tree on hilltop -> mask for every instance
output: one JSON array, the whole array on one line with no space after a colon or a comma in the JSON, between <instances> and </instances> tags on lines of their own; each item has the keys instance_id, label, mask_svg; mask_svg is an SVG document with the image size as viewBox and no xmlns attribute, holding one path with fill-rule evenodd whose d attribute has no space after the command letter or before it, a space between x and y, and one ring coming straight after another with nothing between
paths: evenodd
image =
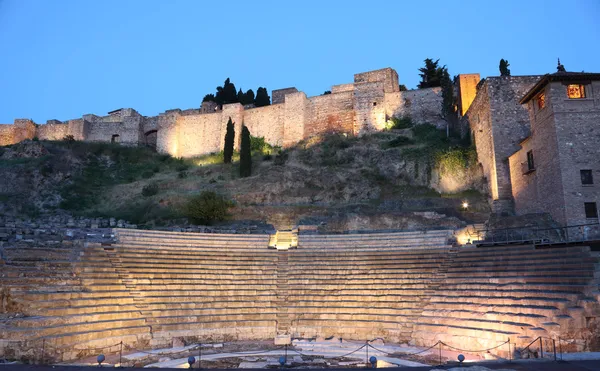
<instances>
[{"instance_id":1,"label":"tree on hilltop","mask_svg":"<svg viewBox=\"0 0 600 371\"><path fill-rule=\"evenodd\" d=\"M406 86L407 85L401 84L399 84L399 91L406 91L408 90Z\"/></svg>"},{"instance_id":2,"label":"tree on hilltop","mask_svg":"<svg viewBox=\"0 0 600 371\"><path fill-rule=\"evenodd\" d=\"M418 88L423 89L421 88L439 87L441 84L441 79L443 72L443 67L439 67L439 58L435 61L429 58L424 59L425 67L419 68L421 78L421 82L419 83Z\"/></svg>"},{"instance_id":3,"label":"tree on hilltop","mask_svg":"<svg viewBox=\"0 0 600 371\"><path fill-rule=\"evenodd\" d=\"M328 95L333 93L329 90L327 90L321 95Z\"/></svg>"},{"instance_id":4,"label":"tree on hilltop","mask_svg":"<svg viewBox=\"0 0 600 371\"><path fill-rule=\"evenodd\" d=\"M206 94L203 99L202 102L211 101L216 102L216 99L214 94Z\"/></svg>"},{"instance_id":5,"label":"tree on hilltop","mask_svg":"<svg viewBox=\"0 0 600 371\"><path fill-rule=\"evenodd\" d=\"M243 92L241 88L240 88L237 95L238 95L238 100L240 104L244 105L253 104L254 102L254 93L251 88L245 93Z\"/></svg>"},{"instance_id":6,"label":"tree on hilltop","mask_svg":"<svg viewBox=\"0 0 600 371\"><path fill-rule=\"evenodd\" d=\"M233 155L234 149L235 129L231 117L229 117L226 128L225 140L223 153L223 157L224 163L231 163Z\"/></svg>"},{"instance_id":7,"label":"tree on hilltop","mask_svg":"<svg viewBox=\"0 0 600 371\"><path fill-rule=\"evenodd\" d=\"M240 152L240 177L247 177L251 175L252 160L251 155L251 144L250 133L247 127L242 123L241 145Z\"/></svg>"},{"instance_id":8,"label":"tree on hilltop","mask_svg":"<svg viewBox=\"0 0 600 371\"><path fill-rule=\"evenodd\" d=\"M268 94L267 89L263 87L259 87L256 93L256 97L254 101L256 107L258 107L267 106L271 104L270 97Z\"/></svg>"},{"instance_id":9,"label":"tree on hilltop","mask_svg":"<svg viewBox=\"0 0 600 371\"><path fill-rule=\"evenodd\" d=\"M508 61L509 60L501 59L499 65L500 75L503 76L510 76L510 69L508 68L510 65Z\"/></svg>"},{"instance_id":10,"label":"tree on hilltop","mask_svg":"<svg viewBox=\"0 0 600 371\"><path fill-rule=\"evenodd\" d=\"M225 104L236 103L238 102L238 98L236 89L234 84L230 82L229 77L225 81L223 86L217 86L217 92L215 97L217 103L221 105Z\"/></svg>"}]
</instances>

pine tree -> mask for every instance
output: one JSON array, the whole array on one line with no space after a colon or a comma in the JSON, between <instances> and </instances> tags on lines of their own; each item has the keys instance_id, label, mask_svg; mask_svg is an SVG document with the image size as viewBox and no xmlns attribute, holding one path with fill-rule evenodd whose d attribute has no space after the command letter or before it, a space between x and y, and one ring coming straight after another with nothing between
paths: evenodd
<instances>
[{"instance_id":1,"label":"pine tree","mask_svg":"<svg viewBox=\"0 0 600 371\"><path fill-rule=\"evenodd\" d=\"M503 76L510 76L510 69L508 68L510 65L508 61L508 60L501 59L499 65L500 75Z\"/></svg>"},{"instance_id":2,"label":"pine tree","mask_svg":"<svg viewBox=\"0 0 600 371\"><path fill-rule=\"evenodd\" d=\"M227 124L225 138L224 148L223 153L223 157L224 163L231 163L233 155L234 147L235 131L234 124L230 116Z\"/></svg>"},{"instance_id":3,"label":"pine tree","mask_svg":"<svg viewBox=\"0 0 600 371\"><path fill-rule=\"evenodd\" d=\"M206 94L203 99L202 102L211 101L216 102L216 99L214 94Z\"/></svg>"},{"instance_id":4,"label":"pine tree","mask_svg":"<svg viewBox=\"0 0 600 371\"><path fill-rule=\"evenodd\" d=\"M252 89L249 89L245 94L246 102L248 102L244 104L253 104L255 100L255 95Z\"/></svg>"},{"instance_id":5,"label":"pine tree","mask_svg":"<svg viewBox=\"0 0 600 371\"><path fill-rule=\"evenodd\" d=\"M443 68L438 66L439 60L434 61L430 58L424 59L425 67L419 68L421 78L421 82L419 83L418 88L440 87L441 76L443 72Z\"/></svg>"},{"instance_id":6,"label":"pine tree","mask_svg":"<svg viewBox=\"0 0 600 371\"><path fill-rule=\"evenodd\" d=\"M406 91L408 90L406 86L407 85L401 84L399 84L399 91Z\"/></svg>"},{"instance_id":7,"label":"pine tree","mask_svg":"<svg viewBox=\"0 0 600 371\"><path fill-rule=\"evenodd\" d=\"M242 126L241 146L240 153L240 177L247 177L251 175L252 160L251 155L251 146L250 133L247 127L243 123Z\"/></svg>"},{"instance_id":8,"label":"pine tree","mask_svg":"<svg viewBox=\"0 0 600 371\"><path fill-rule=\"evenodd\" d=\"M258 107L267 106L271 104L270 100L270 96L268 94L267 89L263 87L259 87L257 90L256 97L254 101L256 107Z\"/></svg>"}]
</instances>

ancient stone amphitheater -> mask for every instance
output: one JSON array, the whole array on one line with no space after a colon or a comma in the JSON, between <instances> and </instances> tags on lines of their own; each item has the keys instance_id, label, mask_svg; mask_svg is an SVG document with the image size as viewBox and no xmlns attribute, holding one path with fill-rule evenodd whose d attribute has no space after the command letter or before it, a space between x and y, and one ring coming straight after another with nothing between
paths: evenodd
<instances>
[{"instance_id":1,"label":"ancient stone amphitheater","mask_svg":"<svg viewBox=\"0 0 600 371\"><path fill-rule=\"evenodd\" d=\"M0 352L7 357L38 359L43 348L44 357L54 360L70 360L102 352L116 352L114 345L123 342L125 349L145 349L170 346L176 337L188 342L272 339L285 333L295 338L326 337L332 336L358 340L380 338L393 342L430 346L439 340L462 349L490 348L510 340L518 349L540 336L560 340L563 350L579 351L597 348L598 283L596 269L598 258L588 247L537 248L533 246L473 247L454 247L448 244L452 231L442 231L331 235L300 235L297 248L286 250L268 249L269 235L238 235L163 232L116 229L114 243L67 242L55 247L14 245L3 248L0 270L1 299ZM504 347L493 352L508 352Z\"/></svg>"}]
</instances>

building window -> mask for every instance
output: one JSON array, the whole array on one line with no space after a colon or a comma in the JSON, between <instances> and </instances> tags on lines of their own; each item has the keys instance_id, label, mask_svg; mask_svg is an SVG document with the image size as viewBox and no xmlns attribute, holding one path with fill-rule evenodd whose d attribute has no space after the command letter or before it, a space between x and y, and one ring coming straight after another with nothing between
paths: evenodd
<instances>
[{"instance_id":1,"label":"building window","mask_svg":"<svg viewBox=\"0 0 600 371\"><path fill-rule=\"evenodd\" d=\"M528 171L532 171L535 170L533 153L531 149L530 151L527 152L527 169Z\"/></svg>"},{"instance_id":2,"label":"building window","mask_svg":"<svg viewBox=\"0 0 600 371\"><path fill-rule=\"evenodd\" d=\"M585 202L584 205L586 218L598 218L598 215L596 202Z\"/></svg>"},{"instance_id":3,"label":"building window","mask_svg":"<svg viewBox=\"0 0 600 371\"><path fill-rule=\"evenodd\" d=\"M592 185L593 183L593 179L592 170L580 170L581 181L582 185Z\"/></svg>"},{"instance_id":4,"label":"building window","mask_svg":"<svg viewBox=\"0 0 600 371\"><path fill-rule=\"evenodd\" d=\"M569 84L567 87L567 95L569 99L580 99L585 98L585 87L584 85L576 84Z\"/></svg>"},{"instance_id":5,"label":"building window","mask_svg":"<svg viewBox=\"0 0 600 371\"><path fill-rule=\"evenodd\" d=\"M540 93L537 97L536 99L538 110L540 110L544 108L545 106L545 93Z\"/></svg>"}]
</instances>

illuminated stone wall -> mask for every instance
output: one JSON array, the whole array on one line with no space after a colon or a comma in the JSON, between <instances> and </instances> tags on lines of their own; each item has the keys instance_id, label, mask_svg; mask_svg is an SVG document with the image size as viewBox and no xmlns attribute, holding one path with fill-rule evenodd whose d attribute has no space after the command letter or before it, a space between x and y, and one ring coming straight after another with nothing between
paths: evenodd
<instances>
[{"instance_id":1,"label":"illuminated stone wall","mask_svg":"<svg viewBox=\"0 0 600 371\"><path fill-rule=\"evenodd\" d=\"M14 125L10 124L0 124L0 144L1 146L10 145L15 143L14 132Z\"/></svg>"},{"instance_id":2,"label":"illuminated stone wall","mask_svg":"<svg viewBox=\"0 0 600 371\"><path fill-rule=\"evenodd\" d=\"M459 74L458 77L458 102L460 113L461 115L465 115L476 96L477 92L477 85L480 81L480 75L477 73L473 74Z\"/></svg>"},{"instance_id":3,"label":"illuminated stone wall","mask_svg":"<svg viewBox=\"0 0 600 371\"><path fill-rule=\"evenodd\" d=\"M383 130L391 117L410 115L416 123L430 122L442 128L446 123L438 121L441 108L441 94L439 88L413 90L399 93L398 74L391 67L378 70L355 74L353 83L336 85L331 88L332 94L309 97L295 88L272 90L272 105L264 107L244 107L237 103L224 105L221 109L209 102L204 102L202 108L184 110L176 109L167 111L157 116L146 117L129 108L112 111L106 116L87 114L79 119L63 122L52 120L36 129L32 121L17 119L11 129L3 128L0 144L8 144L37 136L41 139L58 140L71 134L76 140L106 142L113 141L129 145L149 145L164 153L179 157L191 157L221 151L223 147L227 120L231 117L236 126L235 148L239 148L242 121L246 124L253 136L263 137L271 145L288 147L313 136L331 132L341 132L354 135Z\"/></svg>"},{"instance_id":4,"label":"illuminated stone wall","mask_svg":"<svg viewBox=\"0 0 600 371\"><path fill-rule=\"evenodd\" d=\"M477 148L478 158L481 163L489 185L493 211L497 213L513 213L512 194L508 157L519 148L518 143L529 135L529 120L526 108L520 105L519 101L534 84L539 80L540 76L512 76L508 77L489 77L480 86L473 102L463 118L467 120Z\"/></svg>"}]
</instances>

